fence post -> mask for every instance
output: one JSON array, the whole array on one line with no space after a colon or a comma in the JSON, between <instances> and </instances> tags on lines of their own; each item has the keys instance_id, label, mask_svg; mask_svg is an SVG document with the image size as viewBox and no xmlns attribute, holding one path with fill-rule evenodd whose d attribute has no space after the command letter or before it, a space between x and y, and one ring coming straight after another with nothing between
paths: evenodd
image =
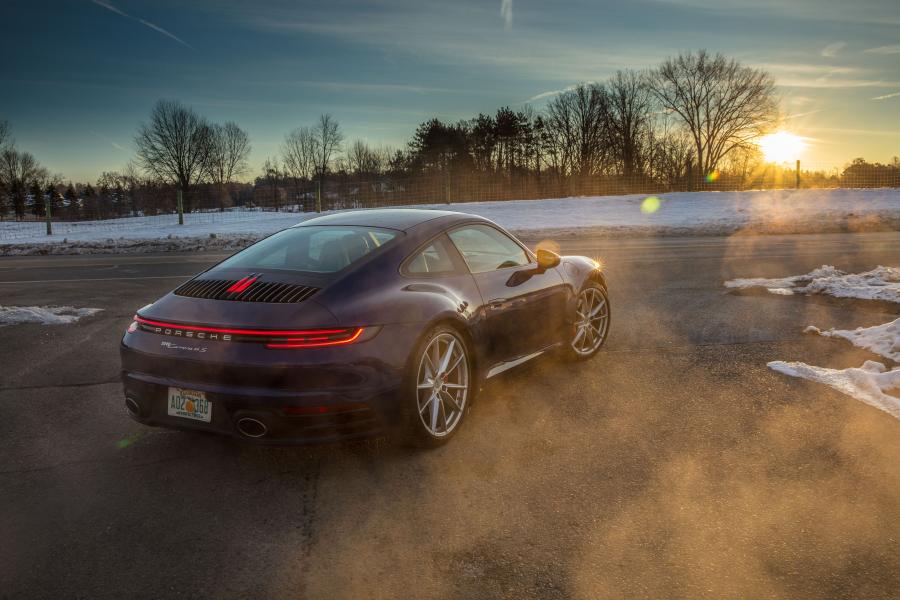
<instances>
[{"instance_id":1,"label":"fence post","mask_svg":"<svg viewBox=\"0 0 900 600\"><path fill-rule=\"evenodd\" d=\"M796 172L795 189L799 189L800 187L800 161L798 158L796 161Z\"/></svg>"},{"instance_id":2,"label":"fence post","mask_svg":"<svg viewBox=\"0 0 900 600\"><path fill-rule=\"evenodd\" d=\"M322 212L321 197L321 178L316 183L316 212L318 213Z\"/></svg>"},{"instance_id":3,"label":"fence post","mask_svg":"<svg viewBox=\"0 0 900 600\"><path fill-rule=\"evenodd\" d=\"M183 206L183 197L182 190L178 189L177 192L177 202L178 222L179 226L184 224Z\"/></svg>"},{"instance_id":4,"label":"fence post","mask_svg":"<svg viewBox=\"0 0 900 600\"><path fill-rule=\"evenodd\" d=\"M45 204L46 231L46 233L48 236L52 235L51 209L52 205L53 198L53 194L50 194Z\"/></svg>"},{"instance_id":5,"label":"fence post","mask_svg":"<svg viewBox=\"0 0 900 600\"><path fill-rule=\"evenodd\" d=\"M446 204L449 204L448 205L452 203L451 196L451 178L448 176L446 184Z\"/></svg>"}]
</instances>

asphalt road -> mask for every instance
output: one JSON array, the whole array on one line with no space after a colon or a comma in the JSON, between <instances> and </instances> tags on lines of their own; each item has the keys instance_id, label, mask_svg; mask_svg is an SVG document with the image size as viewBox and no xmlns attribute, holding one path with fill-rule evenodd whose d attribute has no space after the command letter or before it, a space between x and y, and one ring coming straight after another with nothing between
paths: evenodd
<instances>
[{"instance_id":1,"label":"asphalt road","mask_svg":"<svg viewBox=\"0 0 900 600\"><path fill-rule=\"evenodd\" d=\"M545 358L492 380L457 437L442 449L423 453L384 443L298 448L261 448L218 437L145 428L124 415L118 375L117 343L133 312L221 256L210 254L0 258L0 304L99 307L105 312L70 326L17 325L0 330L0 597L441 598L699 598L897 598L900 583L900 421L823 386L773 373L764 366L771 359L800 360L827 367L857 366L874 357L839 340L803 335L804 326L853 328L884 323L896 317L896 306L828 298L726 293L721 282L732 277L797 275L825 263L853 271L900 263L900 233L612 240L580 238L562 243L562 251L600 257L607 266L614 312L608 348L590 362L570 365Z\"/></svg>"}]
</instances>

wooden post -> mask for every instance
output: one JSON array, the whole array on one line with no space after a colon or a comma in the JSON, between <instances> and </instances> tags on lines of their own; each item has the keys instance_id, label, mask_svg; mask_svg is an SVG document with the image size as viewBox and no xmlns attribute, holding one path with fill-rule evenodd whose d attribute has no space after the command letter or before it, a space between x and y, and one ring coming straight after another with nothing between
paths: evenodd
<instances>
[{"instance_id":1,"label":"wooden post","mask_svg":"<svg viewBox=\"0 0 900 600\"><path fill-rule=\"evenodd\" d=\"M316 213L322 213L321 194L321 180L320 178L317 182L316 191Z\"/></svg>"},{"instance_id":2,"label":"wooden post","mask_svg":"<svg viewBox=\"0 0 900 600\"><path fill-rule=\"evenodd\" d=\"M182 190L178 189L177 192L177 202L178 222L179 226L184 224L183 206L183 197Z\"/></svg>"},{"instance_id":3,"label":"wooden post","mask_svg":"<svg viewBox=\"0 0 900 600\"><path fill-rule=\"evenodd\" d=\"M52 231L51 210L53 198L52 192L45 203L46 232L48 236L52 235Z\"/></svg>"},{"instance_id":4,"label":"wooden post","mask_svg":"<svg viewBox=\"0 0 900 600\"><path fill-rule=\"evenodd\" d=\"M796 172L795 189L799 189L800 187L800 159L796 160Z\"/></svg>"}]
</instances>

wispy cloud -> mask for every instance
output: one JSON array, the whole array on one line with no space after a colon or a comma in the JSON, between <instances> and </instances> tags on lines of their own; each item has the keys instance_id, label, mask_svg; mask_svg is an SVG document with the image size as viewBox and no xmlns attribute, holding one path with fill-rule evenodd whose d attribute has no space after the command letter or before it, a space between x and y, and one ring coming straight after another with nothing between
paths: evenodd
<instances>
[{"instance_id":1,"label":"wispy cloud","mask_svg":"<svg viewBox=\"0 0 900 600\"><path fill-rule=\"evenodd\" d=\"M895 45L888 45L870 48L863 51L868 54L883 55L887 55L900 54L900 43Z\"/></svg>"},{"instance_id":2,"label":"wispy cloud","mask_svg":"<svg viewBox=\"0 0 900 600\"><path fill-rule=\"evenodd\" d=\"M110 144L114 148L120 151L124 152L128 152L128 149L109 138L103 135L92 130L89 130L89 133L101 140Z\"/></svg>"},{"instance_id":3,"label":"wispy cloud","mask_svg":"<svg viewBox=\"0 0 900 600\"><path fill-rule=\"evenodd\" d=\"M871 100L879 101L887 99L896 97L900 97L900 92L893 92L895 93L891 93L871 98Z\"/></svg>"},{"instance_id":4,"label":"wispy cloud","mask_svg":"<svg viewBox=\"0 0 900 600\"><path fill-rule=\"evenodd\" d=\"M513 0L501 0L501 4L500 13L505 22L505 27L510 30L512 26L513 16Z\"/></svg>"},{"instance_id":5,"label":"wispy cloud","mask_svg":"<svg viewBox=\"0 0 900 600\"><path fill-rule=\"evenodd\" d=\"M106 9L127 19L135 21L187 47L193 50L193 46L161 27L153 23L137 17L128 14L111 4L102 0L92 0L93 3Z\"/></svg>"},{"instance_id":6,"label":"wispy cloud","mask_svg":"<svg viewBox=\"0 0 900 600\"><path fill-rule=\"evenodd\" d=\"M832 58L838 55L847 45L847 43L842 41L838 41L827 45L819 52L824 57L828 58Z\"/></svg>"},{"instance_id":7,"label":"wispy cloud","mask_svg":"<svg viewBox=\"0 0 900 600\"><path fill-rule=\"evenodd\" d=\"M528 99L528 102L534 102L559 95L577 88L579 84L572 84L574 85L567 86L561 89L546 91L538 94ZM593 84L593 81L583 82L587 85Z\"/></svg>"}]
</instances>

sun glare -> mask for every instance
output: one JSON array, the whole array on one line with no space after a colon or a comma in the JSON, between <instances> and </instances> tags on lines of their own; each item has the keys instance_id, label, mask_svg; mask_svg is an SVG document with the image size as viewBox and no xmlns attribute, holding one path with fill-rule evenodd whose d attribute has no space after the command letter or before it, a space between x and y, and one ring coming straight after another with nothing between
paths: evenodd
<instances>
[{"instance_id":1,"label":"sun glare","mask_svg":"<svg viewBox=\"0 0 900 600\"><path fill-rule=\"evenodd\" d=\"M774 163L790 162L799 159L806 145L802 138L792 133L782 131L764 136L758 142L759 146L763 153L766 161Z\"/></svg>"}]
</instances>

